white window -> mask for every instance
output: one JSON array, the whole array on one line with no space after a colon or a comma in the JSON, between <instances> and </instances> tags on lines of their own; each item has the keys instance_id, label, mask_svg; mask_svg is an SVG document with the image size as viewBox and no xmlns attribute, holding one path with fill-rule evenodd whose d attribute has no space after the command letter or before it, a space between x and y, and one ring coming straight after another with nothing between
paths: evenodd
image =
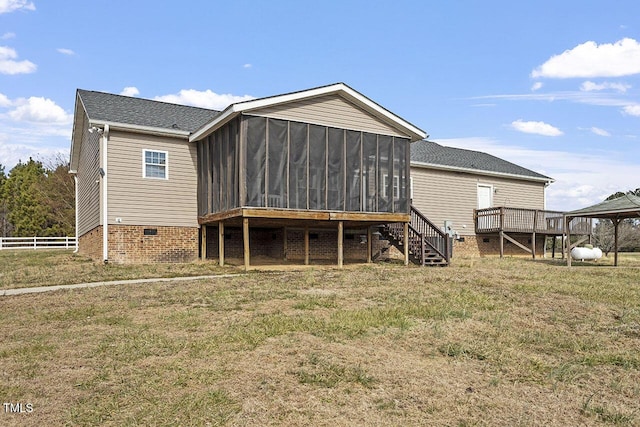
<instances>
[{"instance_id":1,"label":"white window","mask_svg":"<svg viewBox=\"0 0 640 427\"><path fill-rule=\"evenodd\" d=\"M393 197L397 199L400 197L400 193L399 176L395 175L394 177L393 175ZM388 182L389 176L384 174L383 179L383 187L382 191L383 193L383 197L387 198L388 189L387 191L388 186Z\"/></svg>"},{"instance_id":2,"label":"white window","mask_svg":"<svg viewBox=\"0 0 640 427\"><path fill-rule=\"evenodd\" d=\"M168 153L165 151L150 150L144 149L142 154L143 158L143 177L145 178L168 179Z\"/></svg>"}]
</instances>

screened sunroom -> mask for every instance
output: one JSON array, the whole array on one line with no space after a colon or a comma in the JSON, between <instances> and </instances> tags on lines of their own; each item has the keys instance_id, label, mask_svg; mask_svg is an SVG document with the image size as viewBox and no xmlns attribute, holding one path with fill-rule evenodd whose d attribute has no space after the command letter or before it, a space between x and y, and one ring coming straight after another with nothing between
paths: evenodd
<instances>
[{"instance_id":1,"label":"screened sunroom","mask_svg":"<svg viewBox=\"0 0 640 427\"><path fill-rule=\"evenodd\" d=\"M233 104L189 137L197 146L198 186L198 220L201 226L201 257L218 257L222 264L226 253L244 258L245 267L249 265L249 257L256 254L285 259L303 257L306 265L311 257L327 257L342 265L343 257L363 257L367 261L371 261L373 227L377 225L410 222L409 177L410 143L426 136L424 132L342 83L307 90Z\"/></svg>"},{"instance_id":2,"label":"screened sunroom","mask_svg":"<svg viewBox=\"0 0 640 427\"><path fill-rule=\"evenodd\" d=\"M409 139L286 120L246 115L242 114L197 143L199 180L198 192L199 216L204 220L217 218L218 214L242 207L288 210L387 213L409 214Z\"/></svg>"}]
</instances>

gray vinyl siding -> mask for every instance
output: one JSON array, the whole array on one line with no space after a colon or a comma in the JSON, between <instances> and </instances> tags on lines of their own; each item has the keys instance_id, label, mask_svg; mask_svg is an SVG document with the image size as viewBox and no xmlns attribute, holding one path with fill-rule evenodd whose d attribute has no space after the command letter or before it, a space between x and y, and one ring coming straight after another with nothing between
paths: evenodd
<instances>
[{"instance_id":1,"label":"gray vinyl siding","mask_svg":"<svg viewBox=\"0 0 640 427\"><path fill-rule=\"evenodd\" d=\"M477 207L477 188L478 184L492 185L497 190L493 195L493 206L514 207L532 209L544 209L544 183L506 178L501 178L468 173L444 171L411 166L411 174L413 185L413 204L424 214L439 227L443 227L445 220L453 221L453 229L461 235L475 235L473 212Z\"/></svg>"},{"instance_id":2,"label":"gray vinyl siding","mask_svg":"<svg viewBox=\"0 0 640 427\"><path fill-rule=\"evenodd\" d=\"M197 227L197 192L196 147L185 139L155 136L116 131L111 131L108 146L108 220L110 225L116 223L116 218L121 218L120 224L127 225L188 226ZM143 149L167 152L168 179L143 178Z\"/></svg>"},{"instance_id":3,"label":"gray vinyl siding","mask_svg":"<svg viewBox=\"0 0 640 427\"><path fill-rule=\"evenodd\" d=\"M408 137L376 117L357 107L338 95L333 94L320 97L307 99L251 111L247 114L315 124L353 130L364 131L379 134L403 137Z\"/></svg>"},{"instance_id":4,"label":"gray vinyl siding","mask_svg":"<svg viewBox=\"0 0 640 427\"><path fill-rule=\"evenodd\" d=\"M101 224L101 212L100 195L101 187L99 171L100 165L100 136L97 132L89 133L87 122L85 119L85 124L82 130L82 140L77 171L78 189L78 229L76 233L79 237L83 235Z\"/></svg>"}]
</instances>

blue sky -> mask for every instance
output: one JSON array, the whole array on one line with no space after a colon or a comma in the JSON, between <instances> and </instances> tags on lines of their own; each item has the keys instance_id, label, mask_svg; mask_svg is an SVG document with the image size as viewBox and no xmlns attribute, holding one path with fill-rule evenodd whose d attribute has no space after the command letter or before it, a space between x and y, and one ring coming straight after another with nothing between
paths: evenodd
<instances>
[{"instance_id":1,"label":"blue sky","mask_svg":"<svg viewBox=\"0 0 640 427\"><path fill-rule=\"evenodd\" d=\"M68 156L76 88L83 88L221 109L235 100L274 95L342 81L430 134L430 139L442 144L488 152L556 179L547 190L547 208L569 211L595 203L614 192L640 188L640 2L635 1L398 1L391 3L364 1L186 1L177 2L101 0L79 1L0 0L0 162L9 170L19 159L27 160L30 156L45 160L59 153Z\"/></svg>"}]
</instances>

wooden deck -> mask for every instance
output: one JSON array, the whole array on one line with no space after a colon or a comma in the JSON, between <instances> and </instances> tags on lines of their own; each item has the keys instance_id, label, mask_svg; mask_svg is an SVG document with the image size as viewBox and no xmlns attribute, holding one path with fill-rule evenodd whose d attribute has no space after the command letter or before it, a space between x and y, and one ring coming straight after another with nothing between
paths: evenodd
<instances>
[{"instance_id":1,"label":"wooden deck","mask_svg":"<svg viewBox=\"0 0 640 427\"><path fill-rule=\"evenodd\" d=\"M560 236L565 233L563 219L564 212L558 211L540 210L506 207L493 207L491 208L475 210L474 215L475 229L477 234L493 234L501 232L512 233L534 233L552 236ZM592 225L591 220L587 218L576 218L572 221L570 232L575 235L587 235L591 233Z\"/></svg>"},{"instance_id":2,"label":"wooden deck","mask_svg":"<svg viewBox=\"0 0 640 427\"><path fill-rule=\"evenodd\" d=\"M553 253L555 257L555 236L565 236L567 231L574 235L582 236L586 240L592 233L592 221L588 218L575 218L570 224L570 231L565 229L563 217L564 213L560 211L538 210L532 209L505 207L493 207L484 209L474 210L475 234L494 234L499 236L500 256L504 257L504 241L507 240L531 255L535 260L536 254L536 236L538 235L554 237L553 244ZM512 236L524 234L530 235L531 246L527 247L518 241Z\"/></svg>"}]
</instances>

